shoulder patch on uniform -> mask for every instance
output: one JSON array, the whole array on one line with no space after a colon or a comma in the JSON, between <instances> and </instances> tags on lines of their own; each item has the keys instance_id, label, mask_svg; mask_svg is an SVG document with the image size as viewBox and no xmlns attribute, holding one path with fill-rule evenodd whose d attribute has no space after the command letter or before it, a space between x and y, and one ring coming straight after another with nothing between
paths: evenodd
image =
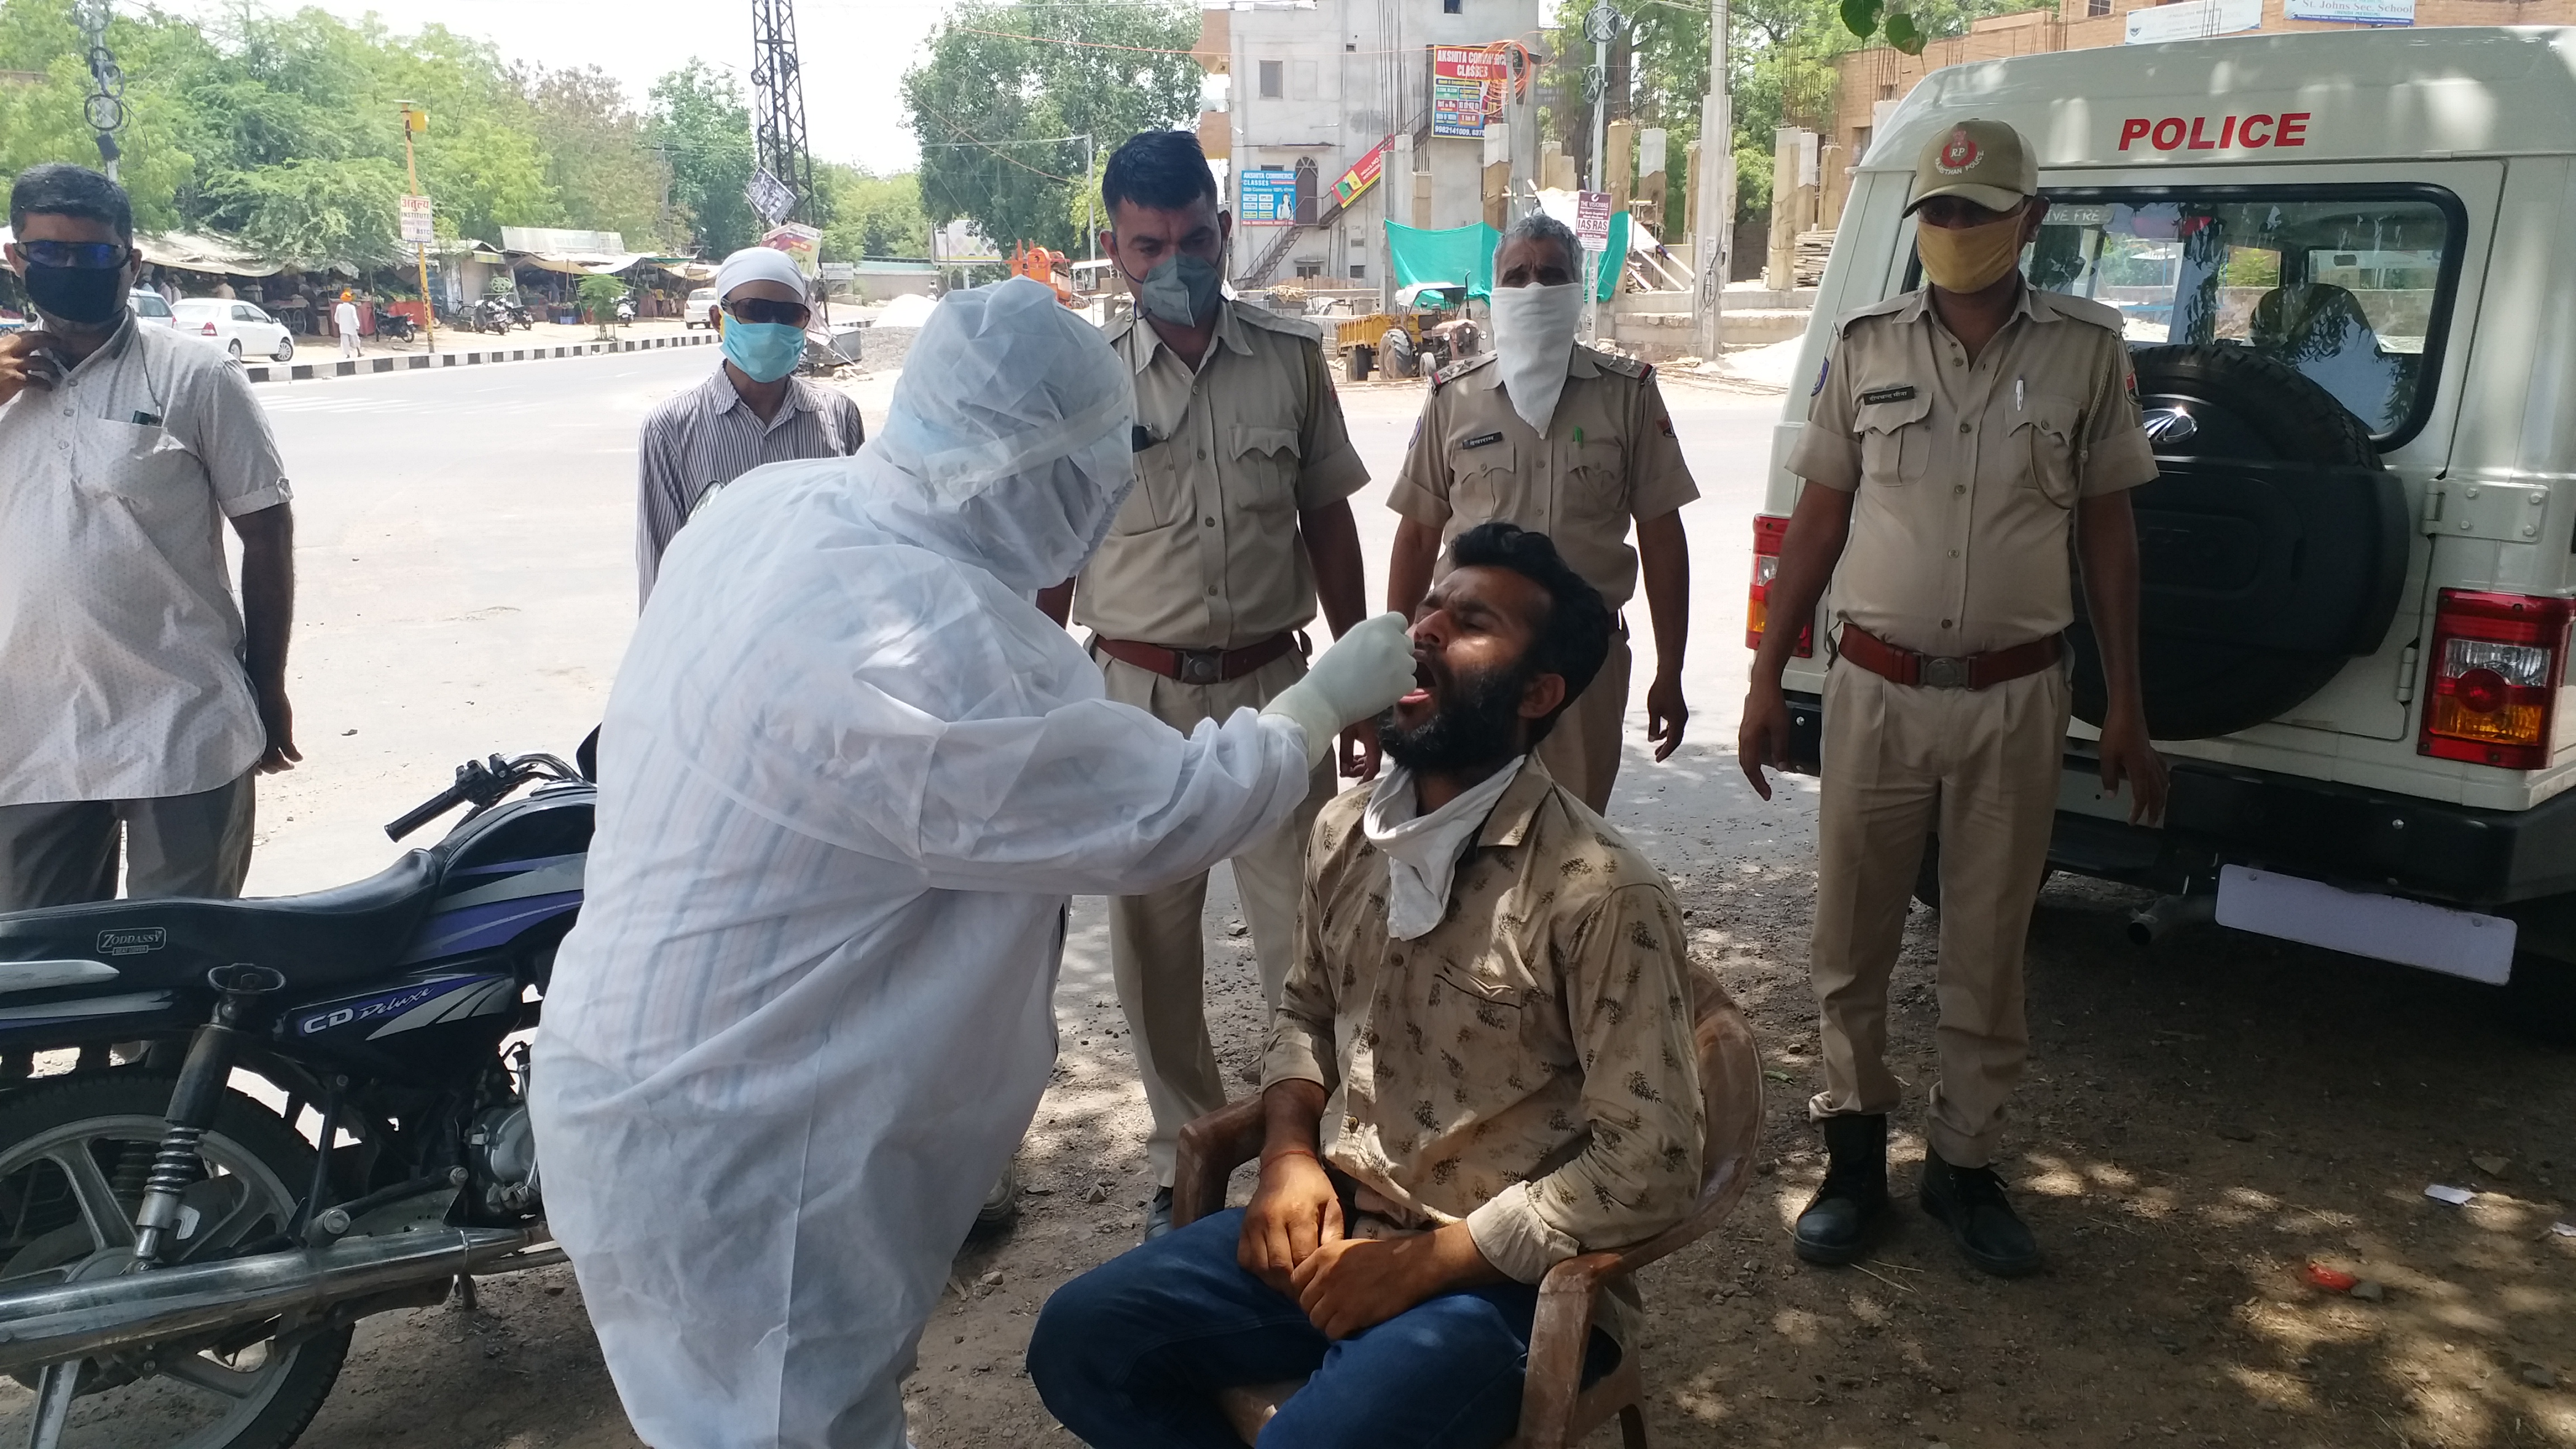
<instances>
[{"instance_id":1,"label":"shoulder patch on uniform","mask_svg":"<svg viewBox=\"0 0 2576 1449\"><path fill-rule=\"evenodd\" d=\"M2116 333L2124 333L2124 319L2117 309L2096 301L2063 293L2034 289L2034 298L2045 300L2046 305L2065 318L2098 326Z\"/></svg>"},{"instance_id":2,"label":"shoulder patch on uniform","mask_svg":"<svg viewBox=\"0 0 2576 1449\"><path fill-rule=\"evenodd\" d=\"M1488 352L1452 363L1434 372L1430 385L1435 389L1478 368L1492 363L1499 354Z\"/></svg>"},{"instance_id":3,"label":"shoulder patch on uniform","mask_svg":"<svg viewBox=\"0 0 2576 1449\"><path fill-rule=\"evenodd\" d=\"M1917 388L1909 383L1876 389L1861 393L1857 401L1864 405L1868 405L1908 401L1917 397Z\"/></svg>"},{"instance_id":4,"label":"shoulder patch on uniform","mask_svg":"<svg viewBox=\"0 0 2576 1449\"><path fill-rule=\"evenodd\" d=\"M1837 320L1835 326L1837 336L1845 334L1856 324L1872 318L1889 315L1911 304L1915 299L1916 293L1902 292L1869 305L1843 313Z\"/></svg>"},{"instance_id":5,"label":"shoulder patch on uniform","mask_svg":"<svg viewBox=\"0 0 2576 1449\"><path fill-rule=\"evenodd\" d=\"M1462 449L1472 449L1501 442L1505 435L1500 431L1490 431L1464 439L1459 445Z\"/></svg>"},{"instance_id":6,"label":"shoulder patch on uniform","mask_svg":"<svg viewBox=\"0 0 2576 1449\"><path fill-rule=\"evenodd\" d=\"M1651 373L1651 365L1635 359L1588 348L1582 348L1600 369L1632 378L1643 378Z\"/></svg>"},{"instance_id":7,"label":"shoulder patch on uniform","mask_svg":"<svg viewBox=\"0 0 2576 1449\"><path fill-rule=\"evenodd\" d=\"M1294 337L1320 344L1321 331L1318 325L1303 318L1281 314L1267 307L1237 300L1236 315L1252 327Z\"/></svg>"},{"instance_id":8,"label":"shoulder patch on uniform","mask_svg":"<svg viewBox=\"0 0 2576 1449\"><path fill-rule=\"evenodd\" d=\"M1829 377L1832 359L1829 353L1824 360L1809 393L1811 398L1819 396Z\"/></svg>"}]
</instances>

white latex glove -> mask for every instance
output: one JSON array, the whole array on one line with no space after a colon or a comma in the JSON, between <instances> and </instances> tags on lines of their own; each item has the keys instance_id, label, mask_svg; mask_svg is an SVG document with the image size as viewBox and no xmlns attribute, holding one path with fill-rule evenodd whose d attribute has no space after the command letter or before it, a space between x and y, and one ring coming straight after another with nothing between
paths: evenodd
<instances>
[{"instance_id":1,"label":"white latex glove","mask_svg":"<svg viewBox=\"0 0 2576 1449\"><path fill-rule=\"evenodd\" d=\"M1315 659L1306 676L1274 697L1261 712L1295 722L1303 734L1310 769L1320 763L1331 751L1342 728L1377 717L1416 686L1416 667L1405 616L1387 611L1352 628Z\"/></svg>"}]
</instances>

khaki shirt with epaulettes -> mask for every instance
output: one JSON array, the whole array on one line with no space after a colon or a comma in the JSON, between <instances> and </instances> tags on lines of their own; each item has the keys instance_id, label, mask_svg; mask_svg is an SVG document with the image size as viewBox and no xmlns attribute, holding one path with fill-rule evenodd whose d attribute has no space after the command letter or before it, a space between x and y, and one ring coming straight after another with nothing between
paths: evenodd
<instances>
[{"instance_id":1,"label":"khaki shirt with epaulettes","mask_svg":"<svg viewBox=\"0 0 2576 1449\"><path fill-rule=\"evenodd\" d=\"M1113 348L1133 372L1139 430L1135 486L1077 583L1072 618L1104 637L1188 650L1245 648L1309 623L1316 612L1316 589L1298 527L1298 514L1347 499L1369 476L1351 443L1314 328L1238 300L1226 300L1201 365L1193 369L1166 346L1150 323L1131 316L1107 333Z\"/></svg>"},{"instance_id":2,"label":"khaki shirt with epaulettes","mask_svg":"<svg viewBox=\"0 0 2576 1449\"><path fill-rule=\"evenodd\" d=\"M2117 311L2085 299L2023 287L2012 315L1973 361L1932 309L1926 289L1900 295L1846 316L1812 392L1809 416L1784 466L1812 483L1855 494L1847 542L1831 585L1832 613L1885 641L1924 654L1955 657L2015 646L2062 631L2073 622L2071 533L2076 502L2134 487L2158 476Z\"/></svg>"},{"instance_id":3,"label":"khaki shirt with epaulettes","mask_svg":"<svg viewBox=\"0 0 2576 1449\"><path fill-rule=\"evenodd\" d=\"M1550 535L1561 555L1616 608L1633 597L1638 561L1627 541L1632 520L1653 520L1698 498L1650 365L1577 345L1544 438L1514 411L1493 353L1454 364L1437 372L1389 505L1404 517L1441 531L1443 543L1476 524L1498 520Z\"/></svg>"}]
</instances>

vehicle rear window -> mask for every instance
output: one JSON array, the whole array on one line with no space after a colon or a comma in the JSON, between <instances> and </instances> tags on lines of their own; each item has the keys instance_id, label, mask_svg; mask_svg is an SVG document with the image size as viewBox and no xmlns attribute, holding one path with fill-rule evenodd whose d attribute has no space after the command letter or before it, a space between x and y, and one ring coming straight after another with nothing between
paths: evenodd
<instances>
[{"instance_id":1,"label":"vehicle rear window","mask_svg":"<svg viewBox=\"0 0 2576 1449\"><path fill-rule=\"evenodd\" d=\"M2173 343L2246 347L2285 362L2325 389L2366 424L2383 448L2413 436L2429 407L2459 265L2463 215L2455 197L2436 187L2409 185L2368 188L2306 186L2049 190L2052 208L2025 260L2026 275L2037 286L2093 299L2119 309L2132 347Z\"/></svg>"},{"instance_id":2,"label":"vehicle rear window","mask_svg":"<svg viewBox=\"0 0 2576 1449\"><path fill-rule=\"evenodd\" d=\"M173 314L165 301L156 294L138 291L132 294L132 300L140 315L148 317L167 317Z\"/></svg>"}]
</instances>

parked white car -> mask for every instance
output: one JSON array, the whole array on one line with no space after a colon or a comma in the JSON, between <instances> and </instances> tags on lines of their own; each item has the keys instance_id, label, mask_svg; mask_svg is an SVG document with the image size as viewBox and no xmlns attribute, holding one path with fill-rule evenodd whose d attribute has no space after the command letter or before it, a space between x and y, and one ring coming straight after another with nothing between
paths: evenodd
<instances>
[{"instance_id":1,"label":"parked white car","mask_svg":"<svg viewBox=\"0 0 2576 1449\"><path fill-rule=\"evenodd\" d=\"M688 296L684 309L684 330L704 325L712 330L720 330L719 324L721 308L718 296L713 287L694 289Z\"/></svg>"},{"instance_id":2,"label":"parked white car","mask_svg":"<svg viewBox=\"0 0 2576 1449\"><path fill-rule=\"evenodd\" d=\"M243 301L208 298L185 298L176 303L175 318L179 331L196 334L223 347L238 361L248 353L256 353L281 363L293 361L296 346L291 332L255 304Z\"/></svg>"},{"instance_id":3,"label":"parked white car","mask_svg":"<svg viewBox=\"0 0 2576 1449\"><path fill-rule=\"evenodd\" d=\"M176 325L171 307L159 293L148 289L137 288L130 291L129 298L131 306L137 316L144 324L168 327Z\"/></svg>"}]
</instances>

